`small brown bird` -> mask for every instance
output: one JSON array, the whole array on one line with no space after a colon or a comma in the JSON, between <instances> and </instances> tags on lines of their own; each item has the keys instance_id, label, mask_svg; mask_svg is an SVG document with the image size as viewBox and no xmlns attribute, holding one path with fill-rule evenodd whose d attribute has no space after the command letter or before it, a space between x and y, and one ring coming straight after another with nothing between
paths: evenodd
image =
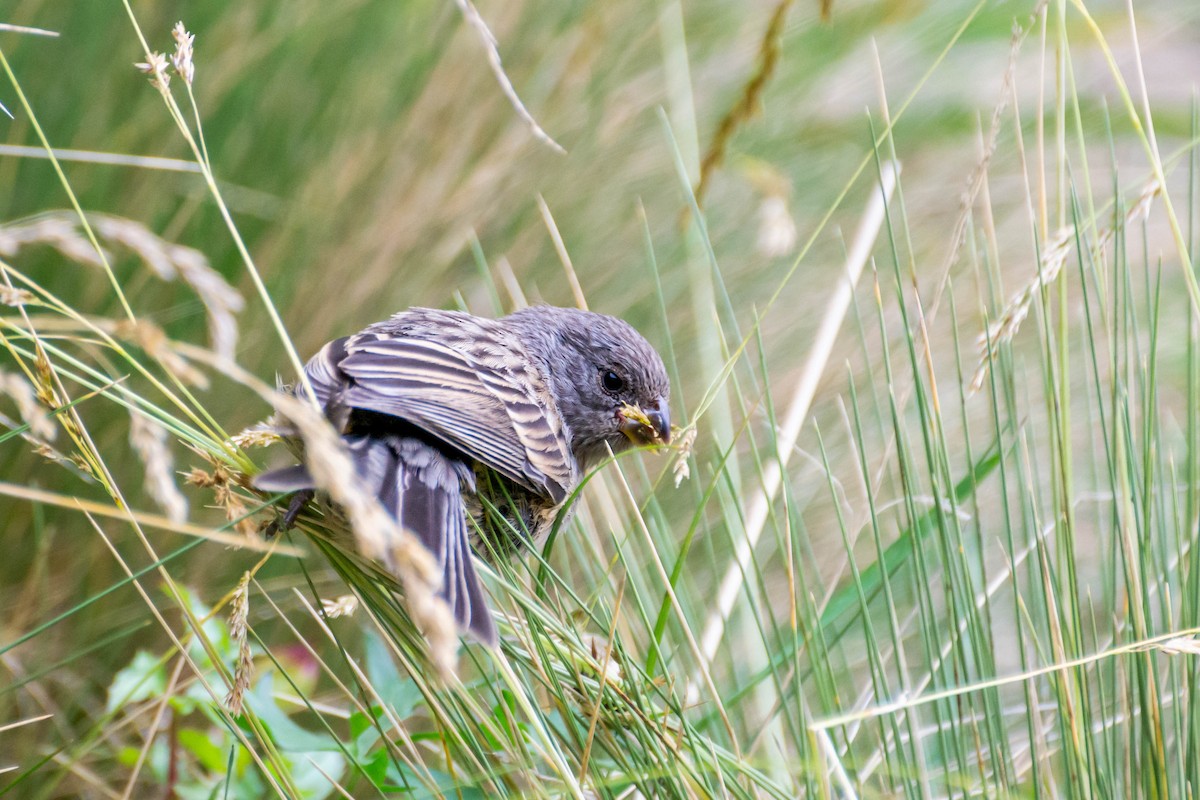
<instances>
[{"instance_id":1,"label":"small brown bird","mask_svg":"<svg viewBox=\"0 0 1200 800\"><path fill-rule=\"evenodd\" d=\"M442 593L461 628L494 647L497 634L471 559L472 547L479 555L508 554L542 542L586 471L608 454L635 444L660 444L670 441L669 380L659 354L628 323L610 316L574 309L538 305L494 321L460 312L413 308L325 346L304 369L324 413L341 434L361 479L402 526L416 534L443 568ZM303 464L262 474L254 482L261 490L298 492L281 524L288 526L313 495L314 481Z\"/></svg>"}]
</instances>

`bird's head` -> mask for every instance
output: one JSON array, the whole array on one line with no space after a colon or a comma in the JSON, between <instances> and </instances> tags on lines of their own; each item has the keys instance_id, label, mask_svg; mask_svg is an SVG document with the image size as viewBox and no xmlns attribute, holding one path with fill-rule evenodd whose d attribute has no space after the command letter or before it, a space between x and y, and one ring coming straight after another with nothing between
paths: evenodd
<instances>
[{"instance_id":1,"label":"bird's head","mask_svg":"<svg viewBox=\"0 0 1200 800\"><path fill-rule=\"evenodd\" d=\"M524 310L513 317L528 316L523 327L538 324L549 378L577 460L584 469L606 455L609 446L615 453L634 445L666 444L671 436L669 408L670 384L663 362L656 351L631 325L614 317L587 311L542 306Z\"/></svg>"}]
</instances>

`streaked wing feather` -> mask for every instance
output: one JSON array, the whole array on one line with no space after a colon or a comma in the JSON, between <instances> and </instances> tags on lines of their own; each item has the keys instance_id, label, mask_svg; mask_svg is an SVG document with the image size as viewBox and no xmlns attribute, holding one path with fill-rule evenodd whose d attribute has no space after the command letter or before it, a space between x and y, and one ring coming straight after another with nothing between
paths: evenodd
<instances>
[{"instance_id":1,"label":"streaked wing feather","mask_svg":"<svg viewBox=\"0 0 1200 800\"><path fill-rule=\"evenodd\" d=\"M408 337L386 338L371 334L350 339L338 368L354 380L340 395L348 406L398 416L424 428L476 460L534 492L560 501L573 481L571 471L572 459L555 412L539 399L526 368L519 373L495 354L503 351L498 342L486 343L482 350L488 353L487 364L473 363L467 356L436 341Z\"/></svg>"}]
</instances>

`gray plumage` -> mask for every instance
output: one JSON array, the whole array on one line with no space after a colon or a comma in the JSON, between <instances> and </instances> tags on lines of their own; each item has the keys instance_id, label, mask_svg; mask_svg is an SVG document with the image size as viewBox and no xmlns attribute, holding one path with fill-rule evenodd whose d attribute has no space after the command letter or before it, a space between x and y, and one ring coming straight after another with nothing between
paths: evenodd
<instances>
[{"instance_id":1,"label":"gray plumage","mask_svg":"<svg viewBox=\"0 0 1200 800\"><path fill-rule=\"evenodd\" d=\"M627 323L607 315L540 305L494 321L460 312L413 308L325 346L304 368L323 411L343 436L363 482L403 526L417 534L444 569L443 592L461 628L493 646L496 632L471 560L472 544L480 555L511 553L542 541L585 472L607 454L635 444L669 441L669 382L661 360L651 345ZM307 469L302 464L260 475L254 483L263 490L300 492L314 488Z\"/></svg>"}]
</instances>

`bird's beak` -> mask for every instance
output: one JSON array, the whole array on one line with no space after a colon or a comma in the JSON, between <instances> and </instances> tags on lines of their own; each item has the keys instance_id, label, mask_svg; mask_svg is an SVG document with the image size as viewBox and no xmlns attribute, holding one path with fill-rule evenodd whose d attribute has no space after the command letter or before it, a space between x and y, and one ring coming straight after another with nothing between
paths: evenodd
<instances>
[{"instance_id":1,"label":"bird's beak","mask_svg":"<svg viewBox=\"0 0 1200 800\"><path fill-rule=\"evenodd\" d=\"M665 400L659 399L655 406L643 409L627 405L618 411L619 429L634 445L667 444L671 437L669 409Z\"/></svg>"}]
</instances>

